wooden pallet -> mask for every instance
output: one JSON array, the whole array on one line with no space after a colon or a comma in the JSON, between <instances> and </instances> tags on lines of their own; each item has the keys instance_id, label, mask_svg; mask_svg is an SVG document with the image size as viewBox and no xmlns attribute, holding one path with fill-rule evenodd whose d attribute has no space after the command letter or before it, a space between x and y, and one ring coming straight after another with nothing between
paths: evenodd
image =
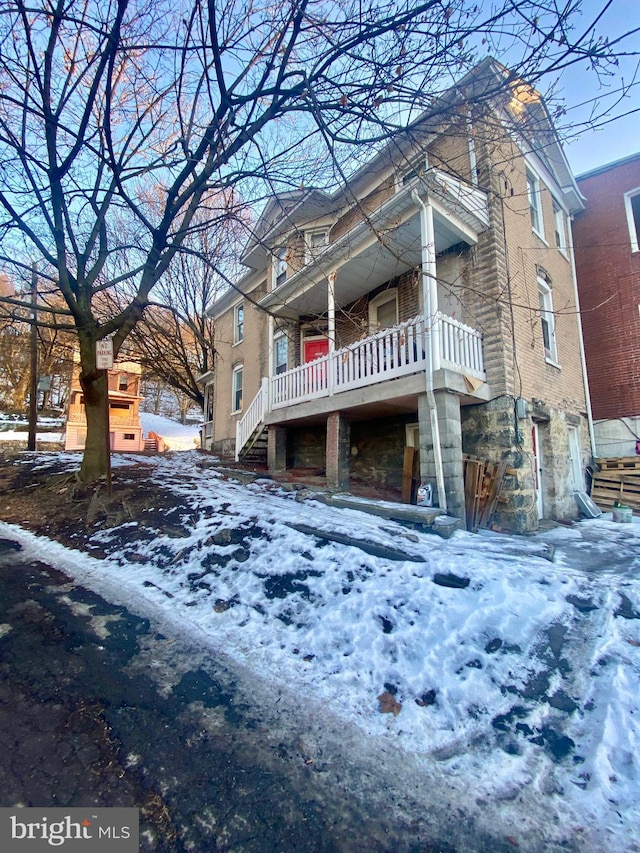
<instances>
[{"instance_id":1,"label":"wooden pallet","mask_svg":"<svg viewBox=\"0 0 640 853\"><path fill-rule=\"evenodd\" d=\"M497 463L465 456L464 463L465 504L467 530L474 531L488 526L495 510L506 468L505 462Z\"/></svg>"},{"instance_id":2,"label":"wooden pallet","mask_svg":"<svg viewBox=\"0 0 640 853\"><path fill-rule=\"evenodd\" d=\"M629 506L635 511L640 512L640 457L622 457L611 459L596 459L596 465L597 469L593 477L591 489L591 498L601 509L610 510L616 502Z\"/></svg>"},{"instance_id":3,"label":"wooden pallet","mask_svg":"<svg viewBox=\"0 0 640 853\"><path fill-rule=\"evenodd\" d=\"M623 470L631 473L635 473L640 477L640 456L632 457L604 458L595 459L596 466L601 471Z\"/></svg>"}]
</instances>

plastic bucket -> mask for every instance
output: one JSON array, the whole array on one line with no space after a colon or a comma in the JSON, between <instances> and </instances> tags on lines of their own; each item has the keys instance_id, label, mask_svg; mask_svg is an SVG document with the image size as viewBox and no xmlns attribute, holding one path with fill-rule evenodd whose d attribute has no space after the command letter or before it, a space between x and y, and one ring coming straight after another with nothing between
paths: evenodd
<instances>
[{"instance_id":1,"label":"plastic bucket","mask_svg":"<svg viewBox=\"0 0 640 853\"><path fill-rule=\"evenodd\" d=\"M612 511L613 515L613 521L620 523L631 523L633 516L632 508L627 506L621 506L617 507L614 507Z\"/></svg>"}]
</instances>

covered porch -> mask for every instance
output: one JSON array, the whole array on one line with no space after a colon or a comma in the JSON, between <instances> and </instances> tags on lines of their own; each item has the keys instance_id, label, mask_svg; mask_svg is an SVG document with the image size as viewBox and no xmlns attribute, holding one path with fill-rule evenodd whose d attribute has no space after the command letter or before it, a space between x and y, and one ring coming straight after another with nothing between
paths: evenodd
<instances>
[{"instance_id":1,"label":"covered porch","mask_svg":"<svg viewBox=\"0 0 640 853\"><path fill-rule=\"evenodd\" d=\"M238 457L260 431L320 418L329 426L335 413L358 419L363 412L410 399L414 413L420 408L427 419L420 431L435 445L440 506L446 506L442 449L448 439L441 439L435 394L440 391L453 396L457 406L463 397L478 402L488 399L481 332L466 321L474 316L464 303L464 287L459 284L468 274L469 251L488 224L487 198L480 190L434 168L403 181L383 204L344 232L333 234L327 245L264 296L258 304L269 312L269 375L262 380L262 387L237 425L236 452ZM294 365L284 369L275 344L279 326L285 323L298 330L299 349L294 355ZM401 296L399 284L410 276L415 287L410 299ZM314 328L314 349L304 347L304 323ZM429 464L421 451L421 470L427 471ZM326 348L318 352L318 339L324 337Z\"/></svg>"}]
</instances>

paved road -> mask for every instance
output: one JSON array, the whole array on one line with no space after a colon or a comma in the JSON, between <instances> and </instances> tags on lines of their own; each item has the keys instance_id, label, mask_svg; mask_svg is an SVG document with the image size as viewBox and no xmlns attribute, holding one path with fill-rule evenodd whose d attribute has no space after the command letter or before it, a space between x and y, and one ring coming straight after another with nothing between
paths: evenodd
<instances>
[{"instance_id":1,"label":"paved road","mask_svg":"<svg viewBox=\"0 0 640 853\"><path fill-rule=\"evenodd\" d=\"M424 826L396 803L385 810L347 793L348 770L330 772L321 754L311 758L303 740L279 740L250 707L239 702L228 670L185 644L182 638L159 633L148 621L109 603L48 565L23 560L10 542L0 539L0 806L134 806L141 809L141 851L279 851L283 853L326 851L413 851L453 853L471 848L433 839ZM503 844L485 844L477 838L481 850L503 851Z\"/></svg>"}]
</instances>

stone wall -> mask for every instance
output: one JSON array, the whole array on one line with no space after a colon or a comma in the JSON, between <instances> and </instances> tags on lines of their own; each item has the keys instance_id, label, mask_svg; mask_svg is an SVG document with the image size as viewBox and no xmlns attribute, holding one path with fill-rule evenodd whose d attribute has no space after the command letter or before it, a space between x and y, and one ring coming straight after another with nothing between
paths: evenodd
<instances>
[{"instance_id":1,"label":"stone wall","mask_svg":"<svg viewBox=\"0 0 640 853\"><path fill-rule=\"evenodd\" d=\"M404 448L406 444L406 424L417 422L417 414L371 421L354 421L351 425L351 449L350 472L352 477L367 483L379 484L400 489L402 485L402 476L404 456Z\"/></svg>"},{"instance_id":2,"label":"stone wall","mask_svg":"<svg viewBox=\"0 0 640 853\"><path fill-rule=\"evenodd\" d=\"M514 398L506 395L484 404L461 408L463 453L493 462L505 462L508 468L493 521L500 528L522 533L538 529L538 516L536 503L535 464L532 434L532 424L537 422L542 471L542 496L544 517L559 520L576 518L579 512L574 497L569 440L569 428L578 429L580 438L581 466L583 470L589 457L588 430L586 418L552 408L530 408L525 417L516 419Z\"/></svg>"},{"instance_id":3,"label":"stone wall","mask_svg":"<svg viewBox=\"0 0 640 853\"><path fill-rule=\"evenodd\" d=\"M531 442L530 421L516 421L513 397L503 396L484 404L461 407L462 444L464 453L482 459L494 462L505 462L509 468L502 485L501 496L504 500L498 503L492 522L500 528L522 533L533 531L538 528L534 475Z\"/></svg>"},{"instance_id":4,"label":"stone wall","mask_svg":"<svg viewBox=\"0 0 640 853\"><path fill-rule=\"evenodd\" d=\"M287 468L309 468L316 469L320 472L324 472L326 463L326 431L325 424L311 425L296 428L292 427L287 428Z\"/></svg>"}]
</instances>

